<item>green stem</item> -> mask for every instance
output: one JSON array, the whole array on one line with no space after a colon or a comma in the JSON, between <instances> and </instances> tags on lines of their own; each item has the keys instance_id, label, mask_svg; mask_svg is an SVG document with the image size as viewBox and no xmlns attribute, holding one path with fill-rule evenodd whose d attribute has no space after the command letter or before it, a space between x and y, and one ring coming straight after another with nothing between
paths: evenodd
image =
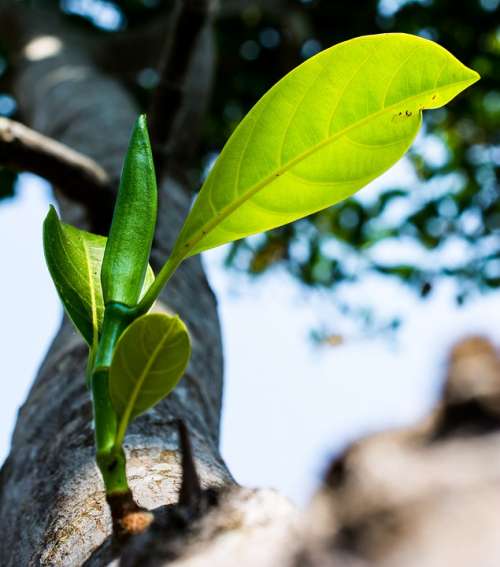
<instances>
[{"instance_id":1,"label":"green stem","mask_svg":"<svg viewBox=\"0 0 500 567\"><path fill-rule=\"evenodd\" d=\"M156 277L153 283L135 308L131 308L131 315L134 319L148 312L167 283L180 265L184 259L184 257L177 257L170 256Z\"/></svg>"},{"instance_id":2,"label":"green stem","mask_svg":"<svg viewBox=\"0 0 500 567\"><path fill-rule=\"evenodd\" d=\"M98 454L102 452L108 451L113 447L117 426L117 419L116 414L111 404L109 393L108 378L109 372L107 368L101 368L93 372L92 379L92 392L94 412L96 448Z\"/></svg>"},{"instance_id":3,"label":"green stem","mask_svg":"<svg viewBox=\"0 0 500 567\"><path fill-rule=\"evenodd\" d=\"M111 364L114 348L119 337L130 322L130 309L126 306L117 303L106 305L103 321L101 336L95 357L91 380L91 386L94 414L95 427L96 459L103 478L108 495L129 492L125 469L125 456L121 446L116 447L115 442L117 431L117 416L112 405L109 393L109 368Z\"/></svg>"},{"instance_id":4,"label":"green stem","mask_svg":"<svg viewBox=\"0 0 500 567\"><path fill-rule=\"evenodd\" d=\"M126 460L122 445L124 434L123 424L119 427L117 415L112 405L109 393L109 371L116 342L124 330L133 320L149 311L155 301L168 281L185 258L175 258L171 256L165 264L139 304L135 307L131 307L118 303L111 303L106 305L103 321L100 341L95 355L91 378L91 387L94 412L96 451L96 459L104 481L107 495L111 495L129 492L126 476Z\"/></svg>"},{"instance_id":5,"label":"green stem","mask_svg":"<svg viewBox=\"0 0 500 567\"><path fill-rule=\"evenodd\" d=\"M123 449L121 446L117 449L114 448L109 451L97 453L96 460L104 481L106 494L107 496L111 496L129 494L130 490L128 485L126 473L126 457Z\"/></svg>"}]
</instances>

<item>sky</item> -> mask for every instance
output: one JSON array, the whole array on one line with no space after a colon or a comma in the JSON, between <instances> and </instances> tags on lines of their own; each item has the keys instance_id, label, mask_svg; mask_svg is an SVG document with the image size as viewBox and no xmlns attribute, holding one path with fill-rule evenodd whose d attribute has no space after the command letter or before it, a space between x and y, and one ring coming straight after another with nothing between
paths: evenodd
<instances>
[{"instance_id":1,"label":"sky","mask_svg":"<svg viewBox=\"0 0 500 567\"><path fill-rule=\"evenodd\" d=\"M478 296L459 309L454 300L453 286L448 282L438 286L429 300L423 303L409 290L394 281L374 276L341 292L353 301L373 302L382 314L400 313L406 322L394 338L358 333L336 314L330 293L309 294L279 268L255 281L223 268L224 248L205 253L203 259L211 283L217 294L223 334L225 362L225 388L222 433L222 453L237 481L248 486L270 486L278 489L300 505L305 504L317 486L328 460L351 441L370 433L415 422L429 411L438 396L445 370L447 353L454 342L467 335L480 333L500 344L500 329L492 314L500 311L500 294ZM3 298L0 322L0 374L2 382L0 401L0 463L6 457L17 411L27 394L38 367L58 327L62 311L43 260L41 229L51 195L48 185L34 176L24 174L16 199L0 202L0 257L3 277L0 283ZM326 318L334 326L345 332L343 344L335 347L319 347L310 341L310 331ZM400 163L366 191L367 198L395 176L405 177L404 162Z\"/></svg>"}]
</instances>

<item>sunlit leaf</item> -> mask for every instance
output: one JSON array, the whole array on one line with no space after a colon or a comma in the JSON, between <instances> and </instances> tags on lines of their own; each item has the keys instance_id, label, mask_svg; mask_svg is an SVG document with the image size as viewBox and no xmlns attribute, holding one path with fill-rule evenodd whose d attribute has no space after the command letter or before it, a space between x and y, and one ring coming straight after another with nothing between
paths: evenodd
<instances>
[{"instance_id":1,"label":"sunlit leaf","mask_svg":"<svg viewBox=\"0 0 500 567\"><path fill-rule=\"evenodd\" d=\"M416 136L422 121L422 110L441 107L480 77L476 72L466 67L440 45L420 37L400 33L366 36L343 42L312 57L286 76L263 96L235 130L205 182L187 219L172 254L172 258L180 259L237 239L282 225L329 206L351 195L384 172L403 156Z\"/></svg>"},{"instance_id":2,"label":"sunlit leaf","mask_svg":"<svg viewBox=\"0 0 500 567\"><path fill-rule=\"evenodd\" d=\"M43 234L45 258L55 286L68 315L89 345L95 343L101 327L104 309L100 276L101 266L106 242L106 238L76 228L60 222L55 210L52 206L44 222ZM154 280L153 270L149 267L143 290L143 294Z\"/></svg>"},{"instance_id":3,"label":"sunlit leaf","mask_svg":"<svg viewBox=\"0 0 500 567\"><path fill-rule=\"evenodd\" d=\"M120 419L120 424L117 442L121 443L127 425L135 417L153 406L170 393L183 374L188 363L191 350L189 334L185 325L179 317L158 313L151 313L138 318L124 331L115 348L109 374L109 387L112 404Z\"/></svg>"}]
</instances>

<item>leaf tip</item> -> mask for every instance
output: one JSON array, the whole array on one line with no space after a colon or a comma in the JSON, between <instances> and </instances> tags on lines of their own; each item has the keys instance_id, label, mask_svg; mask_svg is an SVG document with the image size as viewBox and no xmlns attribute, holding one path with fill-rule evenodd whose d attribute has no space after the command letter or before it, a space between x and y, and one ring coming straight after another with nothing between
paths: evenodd
<instances>
[{"instance_id":1,"label":"leaf tip","mask_svg":"<svg viewBox=\"0 0 500 567\"><path fill-rule=\"evenodd\" d=\"M132 156L135 160L136 154L135 150L142 147L142 151L149 155L151 154L151 146L146 114L140 114L137 118L133 128L129 144L127 155L131 157L129 154L132 152ZM150 157L151 161L152 157Z\"/></svg>"},{"instance_id":2,"label":"leaf tip","mask_svg":"<svg viewBox=\"0 0 500 567\"><path fill-rule=\"evenodd\" d=\"M60 225L60 220L56 210L54 206L51 204L43 222L43 227L44 245L46 245L49 232L52 230L53 231L56 226Z\"/></svg>"},{"instance_id":3,"label":"leaf tip","mask_svg":"<svg viewBox=\"0 0 500 567\"><path fill-rule=\"evenodd\" d=\"M140 130L147 135L148 133L147 118L146 114L140 114L137 119L136 122L135 128Z\"/></svg>"},{"instance_id":4,"label":"leaf tip","mask_svg":"<svg viewBox=\"0 0 500 567\"><path fill-rule=\"evenodd\" d=\"M480 74L476 71L473 69L469 68L470 74L470 83L471 85L480 80L481 78Z\"/></svg>"},{"instance_id":5,"label":"leaf tip","mask_svg":"<svg viewBox=\"0 0 500 567\"><path fill-rule=\"evenodd\" d=\"M51 203L49 206L49 209L45 218L45 220L49 219L58 218L57 212L55 208Z\"/></svg>"}]
</instances>

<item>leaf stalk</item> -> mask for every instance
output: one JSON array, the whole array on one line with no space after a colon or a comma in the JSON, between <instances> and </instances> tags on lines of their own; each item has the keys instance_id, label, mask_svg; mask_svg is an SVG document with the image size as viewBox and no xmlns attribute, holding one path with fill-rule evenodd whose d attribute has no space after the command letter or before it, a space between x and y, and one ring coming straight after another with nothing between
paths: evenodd
<instances>
[{"instance_id":1,"label":"leaf stalk","mask_svg":"<svg viewBox=\"0 0 500 567\"><path fill-rule=\"evenodd\" d=\"M170 256L156 277L154 281L136 307L130 309L130 316L134 319L148 312L164 288L184 259L184 257L178 257Z\"/></svg>"},{"instance_id":2,"label":"leaf stalk","mask_svg":"<svg viewBox=\"0 0 500 567\"><path fill-rule=\"evenodd\" d=\"M91 388L95 425L96 459L104 481L107 495L123 493L129 491L126 475L126 460L122 445L116 446L115 441L117 433L117 415L112 405L109 393L109 367L111 363L115 345L121 334L131 321L130 310L127 306L116 303L112 303L106 306L103 320L102 331L93 367L91 378Z\"/></svg>"}]
</instances>

